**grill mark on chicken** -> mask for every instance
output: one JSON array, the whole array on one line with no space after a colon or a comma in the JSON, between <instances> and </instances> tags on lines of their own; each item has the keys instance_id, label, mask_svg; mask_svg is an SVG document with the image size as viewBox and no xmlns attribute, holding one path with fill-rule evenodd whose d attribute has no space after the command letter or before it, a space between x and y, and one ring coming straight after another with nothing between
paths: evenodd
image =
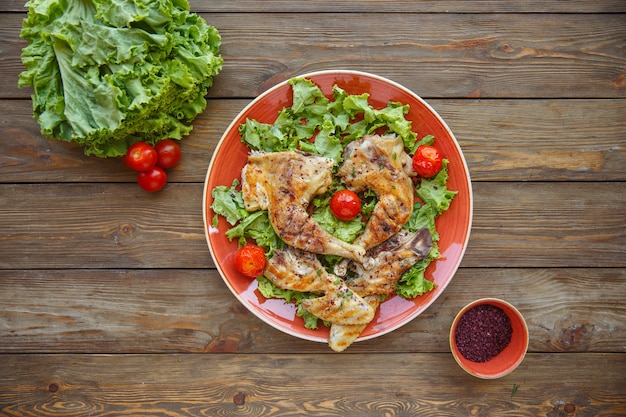
<instances>
[{"instance_id":1,"label":"grill mark on chicken","mask_svg":"<svg viewBox=\"0 0 626 417\"><path fill-rule=\"evenodd\" d=\"M293 290L318 294L322 294L328 284L328 280L326 272L314 253L287 246L285 249L278 249L274 251L274 255L268 260L264 273L264 276L274 283L277 287L288 290Z\"/></svg>"},{"instance_id":2,"label":"grill mark on chicken","mask_svg":"<svg viewBox=\"0 0 626 417\"><path fill-rule=\"evenodd\" d=\"M366 325L373 319L375 312L368 302L351 290L347 285L337 278L336 280L328 285L324 295L318 298L306 299L302 300L302 306L308 311L320 319L336 324L343 325ZM330 278L331 274L326 276Z\"/></svg>"},{"instance_id":3,"label":"grill mark on chicken","mask_svg":"<svg viewBox=\"0 0 626 417\"><path fill-rule=\"evenodd\" d=\"M338 172L344 183L348 188L357 193L369 189L373 190L378 200L364 231L353 244L361 245L368 249L372 248L399 231L409 218L412 212L414 199L414 191L413 184L408 174L407 161L410 157L405 152L403 143L400 137L393 135L382 136L376 135L370 135L346 145L343 156L344 161Z\"/></svg>"},{"instance_id":4,"label":"grill mark on chicken","mask_svg":"<svg viewBox=\"0 0 626 417\"><path fill-rule=\"evenodd\" d=\"M367 324L353 325L344 325L333 323L331 326L329 336L329 345L331 349L337 352L341 352L351 345L360 335L367 326ZM371 306L374 311L376 311L380 303L380 297L376 295L368 296L363 299Z\"/></svg>"},{"instance_id":5,"label":"grill mark on chicken","mask_svg":"<svg viewBox=\"0 0 626 417\"><path fill-rule=\"evenodd\" d=\"M269 218L274 230L284 242L297 248L321 254L331 254L361 262L366 249L359 245L347 243L335 237L321 227L306 211L313 196L326 192L332 183L332 169L334 163L332 159L297 151L287 151L270 153L254 152L249 155L248 162L242 171L242 193L246 210L251 211L262 209L268 210Z\"/></svg>"}]
</instances>

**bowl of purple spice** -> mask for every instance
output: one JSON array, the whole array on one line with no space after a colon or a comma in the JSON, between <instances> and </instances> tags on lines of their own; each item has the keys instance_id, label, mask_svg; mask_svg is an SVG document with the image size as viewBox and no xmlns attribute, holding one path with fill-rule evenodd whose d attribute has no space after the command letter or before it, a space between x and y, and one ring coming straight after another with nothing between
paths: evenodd
<instances>
[{"instance_id":1,"label":"bowl of purple spice","mask_svg":"<svg viewBox=\"0 0 626 417\"><path fill-rule=\"evenodd\" d=\"M493 379L502 377L514 371L522 361L528 348L529 336L527 325L521 313L509 303L499 299L491 298L484 298L472 302L464 307L457 315L452 324L450 332L450 345L451 351L457 363L467 372L476 377L486 379Z\"/></svg>"}]
</instances>

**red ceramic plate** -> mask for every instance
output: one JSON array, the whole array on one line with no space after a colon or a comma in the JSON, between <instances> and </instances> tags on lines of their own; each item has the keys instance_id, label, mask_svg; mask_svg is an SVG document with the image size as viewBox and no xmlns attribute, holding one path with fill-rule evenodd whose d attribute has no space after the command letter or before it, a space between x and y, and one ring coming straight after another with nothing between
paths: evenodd
<instances>
[{"instance_id":1,"label":"red ceramic plate","mask_svg":"<svg viewBox=\"0 0 626 417\"><path fill-rule=\"evenodd\" d=\"M328 97L332 97L332 89L335 84L350 94L370 93L369 103L376 108L384 108L390 100L410 105L410 110L406 117L411 120L413 129L420 137L430 134L435 136L435 144L449 161L448 189L459 191L449 209L437 219L436 224L440 237L439 246L442 257L431 263L426 272L426 278L437 283L436 289L415 299L405 299L398 296L392 296L382 303L374 319L362 333L357 341L370 339L390 332L409 322L419 315L440 296L452 279L461 261L468 243L472 219L472 193L469 172L461 150L453 134L441 117L423 100L411 91L392 81L376 75L354 71L339 71L331 70L300 75L317 84ZM322 325L316 330L305 329L303 320L295 315L295 306L276 299L266 299L258 292L256 280L244 277L234 269L232 259L237 248L236 241L231 242L224 236L230 225L221 217L217 229L211 225L214 214L210 208L212 203L211 190L218 185L230 186L234 178L240 178L241 171L247 160L248 148L240 142L238 128L247 118L273 124L281 108L292 106L291 87L286 80L263 93L240 112L227 129L216 148L208 169L205 184L203 202L203 213L206 237L211 254L218 269L226 284L241 303L264 322L286 333L303 339L320 342L328 342L329 329Z\"/></svg>"}]
</instances>

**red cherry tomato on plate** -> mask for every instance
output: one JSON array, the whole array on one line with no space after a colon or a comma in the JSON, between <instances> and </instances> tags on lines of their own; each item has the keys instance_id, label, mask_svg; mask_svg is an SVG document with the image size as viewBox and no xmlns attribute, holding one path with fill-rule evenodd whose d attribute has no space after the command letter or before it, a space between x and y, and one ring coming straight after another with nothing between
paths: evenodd
<instances>
[{"instance_id":1,"label":"red cherry tomato on plate","mask_svg":"<svg viewBox=\"0 0 626 417\"><path fill-rule=\"evenodd\" d=\"M177 165L181 157L181 152L179 144L175 140L168 139L157 142L154 147L157 153L157 160L156 165L164 169L171 168Z\"/></svg>"},{"instance_id":2,"label":"red cherry tomato on plate","mask_svg":"<svg viewBox=\"0 0 626 417\"><path fill-rule=\"evenodd\" d=\"M123 160L124 164L130 168L139 172L149 171L155 166L157 159L157 152L152 146L144 142L137 142L130 146Z\"/></svg>"},{"instance_id":3,"label":"red cherry tomato on plate","mask_svg":"<svg viewBox=\"0 0 626 417\"><path fill-rule=\"evenodd\" d=\"M234 257L234 265L237 271L248 277L255 278L263 274L266 263L265 251L262 247L252 244L248 244L238 249Z\"/></svg>"},{"instance_id":4,"label":"red cherry tomato on plate","mask_svg":"<svg viewBox=\"0 0 626 417\"><path fill-rule=\"evenodd\" d=\"M420 145L417 149L412 159L412 168L421 178L430 178L435 176L442 169L442 155L436 147L428 145Z\"/></svg>"},{"instance_id":5,"label":"red cherry tomato on plate","mask_svg":"<svg viewBox=\"0 0 626 417\"><path fill-rule=\"evenodd\" d=\"M347 221L354 219L361 211L361 203L357 194L349 190L345 189L337 191L331 198L330 203L331 212L340 220Z\"/></svg>"},{"instance_id":6,"label":"red cherry tomato on plate","mask_svg":"<svg viewBox=\"0 0 626 417\"><path fill-rule=\"evenodd\" d=\"M140 187L149 192L155 192L160 190L166 185L167 181L167 175L165 171L161 168L155 165L151 170L142 172L138 172L137 177L137 181Z\"/></svg>"}]
</instances>

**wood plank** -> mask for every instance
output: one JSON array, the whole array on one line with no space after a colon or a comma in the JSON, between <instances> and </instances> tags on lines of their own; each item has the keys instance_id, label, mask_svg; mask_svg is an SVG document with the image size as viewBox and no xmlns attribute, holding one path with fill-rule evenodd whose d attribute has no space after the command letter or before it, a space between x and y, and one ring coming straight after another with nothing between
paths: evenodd
<instances>
[{"instance_id":1,"label":"wood plank","mask_svg":"<svg viewBox=\"0 0 626 417\"><path fill-rule=\"evenodd\" d=\"M291 0L239 0L235 2L228 0L216 0L209 3L201 0L190 0L191 10L198 12L216 13L245 11L250 13L265 12L352 12L356 10L360 12L378 13L382 11L386 13L413 13L417 12L446 13L452 12L457 13L572 13L625 13L626 8L621 0L606 0L590 2L586 0L575 0L564 2L524 1L478 1L456 0L422 0L418 2L411 0L400 1L396 0L339 1L333 0L320 0L301 2L295 2ZM24 0L4 0L0 5L0 12L21 12L25 10Z\"/></svg>"},{"instance_id":2,"label":"wood plank","mask_svg":"<svg viewBox=\"0 0 626 417\"><path fill-rule=\"evenodd\" d=\"M215 270L184 269L166 270L117 270L0 270L0 353L192 353L196 352L269 353L331 353L325 344L301 340L274 329L246 310L230 292ZM345 353L449 352L448 335L453 318L463 306L473 300L486 297L497 297L513 303L525 317L530 331L529 352L626 352L626 305L622 302L626 296L626 268L527 269L521 268L461 268L443 294L420 316L394 332L374 339L353 344ZM603 308L595 308L600 301Z\"/></svg>"},{"instance_id":3,"label":"wood plank","mask_svg":"<svg viewBox=\"0 0 626 417\"><path fill-rule=\"evenodd\" d=\"M115 265L120 268L204 268L213 266L204 237L202 214L202 184L169 184L160 193L146 193L135 184L98 184L0 185L0 269L105 268ZM626 267L623 249L626 244L626 183L510 183L486 182L474 184L474 222L469 246L463 262L464 267L597 267ZM67 247L75 248L69 254Z\"/></svg>"},{"instance_id":4,"label":"wood plank","mask_svg":"<svg viewBox=\"0 0 626 417\"><path fill-rule=\"evenodd\" d=\"M221 32L223 40L224 67L209 95L216 98L254 97L280 80L315 70L338 68L369 71L396 80L425 98L465 97L498 98L626 98L624 42L626 38L626 14L557 15L531 14L392 14L386 15L353 13L303 14L277 13L258 14L218 13L203 16ZM15 81L23 68L19 58L24 42L18 38L22 18L21 14L8 14L0 31L0 84L3 88L0 98L27 98L31 93L30 88L18 89ZM336 30L347 25L354 30L349 32ZM387 18L394 24L379 24Z\"/></svg>"},{"instance_id":5,"label":"wood plank","mask_svg":"<svg viewBox=\"0 0 626 417\"><path fill-rule=\"evenodd\" d=\"M190 0L191 10L208 13L242 11L259 12L336 12L401 13L566 13L611 13L626 12L626 8L622 2L614 0L605 0L595 3L582 0L564 2L520 1L504 1L422 0L418 1L408 0L385 0L347 1L321 0L301 2L296 2L288 0L248 0L233 2L226 0L213 1L210 5L200 0Z\"/></svg>"},{"instance_id":6,"label":"wood plank","mask_svg":"<svg viewBox=\"0 0 626 417\"><path fill-rule=\"evenodd\" d=\"M564 181L626 181L626 149L626 118L626 100L440 100L434 99L428 101L449 125L464 151L473 181ZM0 100L0 183L47 182L133 182L135 177L117 161L86 157L80 149L71 144L43 138L32 115L30 100ZM183 140L183 156L179 167L168 171L170 182L203 182L211 155L224 131L249 100L212 100L208 102L207 108L194 122L194 132Z\"/></svg>"},{"instance_id":7,"label":"wood plank","mask_svg":"<svg viewBox=\"0 0 626 417\"><path fill-rule=\"evenodd\" d=\"M626 118L626 100L565 100L435 100L430 103L450 126L461 146L469 166L472 181L626 181Z\"/></svg>"},{"instance_id":8,"label":"wood plank","mask_svg":"<svg viewBox=\"0 0 626 417\"><path fill-rule=\"evenodd\" d=\"M0 379L0 412L9 416L77 416L143 415L173 417L251 415L275 416L298 415L333 417L395 415L446 416L471 415L549 417L559 415L614 416L626 414L626 401L623 390L626 380L626 354L577 354L529 355L515 372L499 380L477 380L460 369L449 354L423 353L402 355L393 354L319 355L315 357L300 354L282 355L3 355L4 372Z\"/></svg>"},{"instance_id":9,"label":"wood plank","mask_svg":"<svg viewBox=\"0 0 626 417\"><path fill-rule=\"evenodd\" d=\"M0 191L0 222L3 235L0 239L4 252L0 254L0 268L12 268L19 264L29 268L40 268L47 264L55 268L107 268L113 265L124 268L165 268L178 266L192 268L212 266L203 230L202 215L202 184L170 184L158 193L147 193L136 184L85 184L4 186ZM68 253L68 246L76 250ZM184 253L181 258L181 247Z\"/></svg>"},{"instance_id":10,"label":"wood plank","mask_svg":"<svg viewBox=\"0 0 626 417\"><path fill-rule=\"evenodd\" d=\"M469 246L463 263L467 266L486 266L518 267L603 266L623 266L623 261L614 262L609 259L623 258L626 234L626 183L478 183L474 184L474 222Z\"/></svg>"}]
</instances>

